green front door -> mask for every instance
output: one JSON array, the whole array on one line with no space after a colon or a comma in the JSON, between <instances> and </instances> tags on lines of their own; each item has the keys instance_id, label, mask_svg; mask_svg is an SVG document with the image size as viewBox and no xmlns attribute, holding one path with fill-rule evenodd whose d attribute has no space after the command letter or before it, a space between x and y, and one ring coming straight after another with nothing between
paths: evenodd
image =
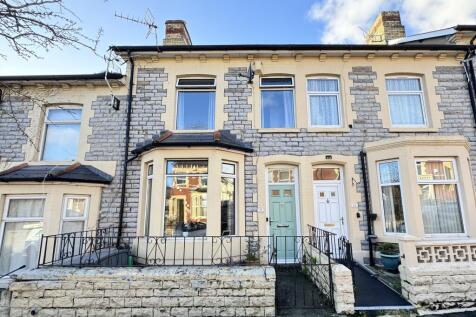
<instances>
[{"instance_id":1,"label":"green front door","mask_svg":"<svg viewBox=\"0 0 476 317\"><path fill-rule=\"evenodd\" d=\"M278 261L292 262L297 256L296 243L296 236L297 232L296 227L296 206L294 185L269 185L269 207L270 235L273 236L273 241L271 245L275 248Z\"/></svg>"}]
</instances>

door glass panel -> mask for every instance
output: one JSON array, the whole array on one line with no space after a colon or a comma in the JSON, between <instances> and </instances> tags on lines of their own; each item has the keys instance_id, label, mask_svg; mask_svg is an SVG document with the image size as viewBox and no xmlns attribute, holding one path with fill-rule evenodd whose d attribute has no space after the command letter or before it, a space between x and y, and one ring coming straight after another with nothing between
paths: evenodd
<instances>
[{"instance_id":1,"label":"door glass panel","mask_svg":"<svg viewBox=\"0 0 476 317\"><path fill-rule=\"evenodd\" d=\"M278 190L272 190L272 196L275 197L279 197L280 195L280 191Z\"/></svg>"},{"instance_id":2,"label":"door glass panel","mask_svg":"<svg viewBox=\"0 0 476 317\"><path fill-rule=\"evenodd\" d=\"M320 192L319 195L319 196L323 198L324 196L325 198L325 193L324 192Z\"/></svg>"},{"instance_id":3,"label":"door glass panel","mask_svg":"<svg viewBox=\"0 0 476 317\"><path fill-rule=\"evenodd\" d=\"M331 197L335 197L336 195L336 193L335 192L331 192Z\"/></svg>"},{"instance_id":4,"label":"door glass panel","mask_svg":"<svg viewBox=\"0 0 476 317\"><path fill-rule=\"evenodd\" d=\"M339 180L341 179L340 170L339 168L315 168L313 172L313 179L314 181L327 180Z\"/></svg>"},{"instance_id":5,"label":"door glass panel","mask_svg":"<svg viewBox=\"0 0 476 317\"><path fill-rule=\"evenodd\" d=\"M268 179L269 183L290 183L294 182L294 176L293 169L273 169L268 171Z\"/></svg>"},{"instance_id":6,"label":"door glass panel","mask_svg":"<svg viewBox=\"0 0 476 317\"><path fill-rule=\"evenodd\" d=\"M293 197L292 190L284 190L283 194L284 194L285 197Z\"/></svg>"}]
</instances>

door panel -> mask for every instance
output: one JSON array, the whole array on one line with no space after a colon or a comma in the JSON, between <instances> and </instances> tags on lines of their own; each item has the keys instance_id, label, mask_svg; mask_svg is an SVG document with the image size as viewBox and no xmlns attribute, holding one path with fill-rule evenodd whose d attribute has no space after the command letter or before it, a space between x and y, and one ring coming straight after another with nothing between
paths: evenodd
<instances>
[{"instance_id":1,"label":"door panel","mask_svg":"<svg viewBox=\"0 0 476 317\"><path fill-rule=\"evenodd\" d=\"M317 226L323 229L334 233L340 236L344 234L343 221L343 214L341 209L340 188L340 184L328 184L324 185L316 184L314 188L315 191L316 203Z\"/></svg>"},{"instance_id":2,"label":"door panel","mask_svg":"<svg viewBox=\"0 0 476 317\"><path fill-rule=\"evenodd\" d=\"M294 259L296 251L295 244L295 237L297 233L296 220L296 205L294 185L269 185L269 205L270 235L275 237L272 245L277 248L277 260L285 260Z\"/></svg>"}]
</instances>

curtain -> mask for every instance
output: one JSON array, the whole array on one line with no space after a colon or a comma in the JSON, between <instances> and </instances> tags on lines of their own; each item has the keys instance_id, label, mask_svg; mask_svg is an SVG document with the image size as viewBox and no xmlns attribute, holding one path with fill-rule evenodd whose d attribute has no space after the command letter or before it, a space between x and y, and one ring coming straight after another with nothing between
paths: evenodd
<instances>
[{"instance_id":1,"label":"curtain","mask_svg":"<svg viewBox=\"0 0 476 317\"><path fill-rule=\"evenodd\" d=\"M401 190L399 185L391 185L389 186L382 186L382 198L384 213L385 224L386 232L392 232L405 233L405 225L401 194Z\"/></svg>"},{"instance_id":2,"label":"curtain","mask_svg":"<svg viewBox=\"0 0 476 317\"><path fill-rule=\"evenodd\" d=\"M389 92L392 91L421 91L420 79L416 78L393 78L391 79L386 79L386 87Z\"/></svg>"},{"instance_id":3,"label":"curtain","mask_svg":"<svg viewBox=\"0 0 476 317\"><path fill-rule=\"evenodd\" d=\"M425 123L421 99L420 95L415 94L403 95L391 95L390 93L389 98L390 111L392 122L393 124L408 125L422 125Z\"/></svg>"},{"instance_id":4,"label":"curtain","mask_svg":"<svg viewBox=\"0 0 476 317\"><path fill-rule=\"evenodd\" d=\"M179 92L178 97L177 117L177 129L181 130L185 129L185 120L184 116L185 112L185 96L186 92Z\"/></svg>"},{"instance_id":5,"label":"curtain","mask_svg":"<svg viewBox=\"0 0 476 317\"><path fill-rule=\"evenodd\" d=\"M456 184L420 184L420 201L423 218L425 233L429 234L440 233L463 233L463 225L457 193Z\"/></svg>"},{"instance_id":6,"label":"curtain","mask_svg":"<svg viewBox=\"0 0 476 317\"><path fill-rule=\"evenodd\" d=\"M44 208L44 199L11 199L9 202L9 207L7 216L10 218L29 217L42 217Z\"/></svg>"},{"instance_id":7,"label":"curtain","mask_svg":"<svg viewBox=\"0 0 476 317\"><path fill-rule=\"evenodd\" d=\"M338 80L336 79L310 79L306 82L308 83L308 87L307 87L309 92L338 92Z\"/></svg>"},{"instance_id":8,"label":"curtain","mask_svg":"<svg viewBox=\"0 0 476 317\"><path fill-rule=\"evenodd\" d=\"M0 256L0 276L14 270L25 264L28 268L32 268L36 266L38 260L39 244L43 228L41 222L24 222L8 223L5 224Z\"/></svg>"},{"instance_id":9,"label":"curtain","mask_svg":"<svg viewBox=\"0 0 476 317\"><path fill-rule=\"evenodd\" d=\"M288 90L289 91L283 91L283 97L284 117L284 127L286 128L290 128L294 127L294 111L293 96L293 92Z\"/></svg>"},{"instance_id":10,"label":"curtain","mask_svg":"<svg viewBox=\"0 0 476 317\"><path fill-rule=\"evenodd\" d=\"M340 125L339 119L338 104L337 96L333 95L310 95L311 125Z\"/></svg>"},{"instance_id":11,"label":"curtain","mask_svg":"<svg viewBox=\"0 0 476 317\"><path fill-rule=\"evenodd\" d=\"M212 129L214 128L214 124L215 116L214 117L215 111L215 93L213 92L209 92L211 93L208 93L209 100L208 101L208 129Z\"/></svg>"}]
</instances>

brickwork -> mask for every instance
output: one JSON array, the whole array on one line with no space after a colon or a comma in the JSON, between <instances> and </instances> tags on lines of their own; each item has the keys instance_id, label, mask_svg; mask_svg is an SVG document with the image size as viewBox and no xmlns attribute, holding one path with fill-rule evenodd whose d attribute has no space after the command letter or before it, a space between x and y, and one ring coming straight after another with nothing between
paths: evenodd
<instances>
[{"instance_id":1,"label":"brickwork","mask_svg":"<svg viewBox=\"0 0 476 317\"><path fill-rule=\"evenodd\" d=\"M36 316L62 317L67 316L217 316L275 316L275 275L273 267L149 267L147 268L87 268L77 269L73 268L39 269L18 275L10 287L12 295L10 305L10 317L33 315L32 311L36 311Z\"/></svg>"}]
</instances>

